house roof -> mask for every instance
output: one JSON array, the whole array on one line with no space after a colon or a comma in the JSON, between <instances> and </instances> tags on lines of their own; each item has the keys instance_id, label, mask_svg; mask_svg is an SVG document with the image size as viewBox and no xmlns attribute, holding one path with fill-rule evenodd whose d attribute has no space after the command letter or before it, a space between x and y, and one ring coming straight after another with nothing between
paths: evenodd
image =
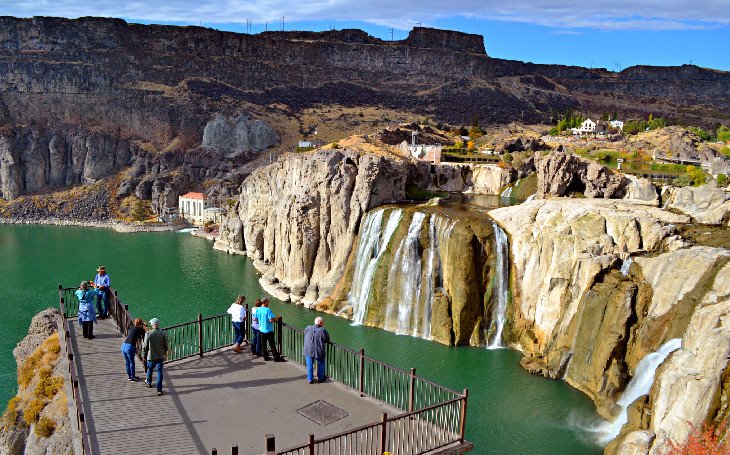
<instances>
[{"instance_id":1,"label":"house roof","mask_svg":"<svg viewBox=\"0 0 730 455\"><path fill-rule=\"evenodd\" d=\"M204 194L199 192L190 192L183 195L182 196L182 197L190 199L200 199L204 200L205 198Z\"/></svg>"}]
</instances>

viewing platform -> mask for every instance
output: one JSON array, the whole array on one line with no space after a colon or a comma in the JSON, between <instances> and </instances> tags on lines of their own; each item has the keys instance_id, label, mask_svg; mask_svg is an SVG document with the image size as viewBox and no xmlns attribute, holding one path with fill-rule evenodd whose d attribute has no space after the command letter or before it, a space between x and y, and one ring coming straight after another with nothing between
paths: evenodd
<instances>
[{"instance_id":1,"label":"viewing platform","mask_svg":"<svg viewBox=\"0 0 730 455\"><path fill-rule=\"evenodd\" d=\"M225 454L258 455L262 454L381 455L387 451L395 455L424 454L460 454L471 450L471 444L464 440L467 393L449 390L406 371L387 365L356 351L334 344L327 347L327 383L307 383L302 352L303 331L280 322L275 327L276 343L288 362L268 362L251 354L247 345L241 354L232 351L233 333L229 314L219 315L165 328L171 348L166 361L162 397L141 382L127 382L121 350L124 335L131 327L133 316L115 295L110 305L110 318L97 322L94 340L84 339L75 320L77 303L72 290L59 287L60 305L64 320L59 322L64 334L74 406L77 416L74 432L78 454ZM137 359L137 376L143 377L144 369L141 360Z\"/></svg>"}]
</instances>

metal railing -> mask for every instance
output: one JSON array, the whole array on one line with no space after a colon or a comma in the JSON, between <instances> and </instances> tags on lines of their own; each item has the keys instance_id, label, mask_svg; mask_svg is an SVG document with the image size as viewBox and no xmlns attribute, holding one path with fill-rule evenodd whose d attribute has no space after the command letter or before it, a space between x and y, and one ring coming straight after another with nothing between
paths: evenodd
<instances>
[{"instance_id":1,"label":"metal railing","mask_svg":"<svg viewBox=\"0 0 730 455\"><path fill-rule=\"evenodd\" d=\"M318 440L311 435L307 444L273 453L283 455L381 455L386 451L396 454L422 454L464 441L466 410L468 389L460 393L417 376L415 368L408 371L386 364L365 355L364 348L358 351L330 342L326 348L326 369L328 377L358 391L361 396L368 396L406 412L393 418L384 413L381 422L366 425ZM303 353L304 331L277 320L275 327L276 336L280 351L288 360L304 365L305 361Z\"/></svg>"},{"instance_id":2,"label":"metal railing","mask_svg":"<svg viewBox=\"0 0 730 455\"><path fill-rule=\"evenodd\" d=\"M381 455L386 451L401 455L417 455L464 442L468 389L458 392L417 376L415 368L408 371L387 364L365 355L364 348L358 351L330 342L326 347L327 377L359 392L360 396L368 396L404 412L396 416L383 415L381 421L359 427L334 435L319 439L310 434L308 444L280 451L274 449L275 440L270 437L271 453L286 455ZM229 313L204 318L199 313L196 320L164 328L171 346L165 362L174 362L231 346L234 340L234 334ZM289 325L278 319L274 328L278 351L290 361L304 365L304 330ZM114 290L108 311L125 336L133 324L133 318L127 305L123 304ZM63 288L59 285L61 312L67 318L75 317L78 309L74 294L75 288ZM250 311L246 304L246 318L244 324L244 339L251 340ZM83 423L82 412L79 421Z\"/></svg>"},{"instance_id":3,"label":"metal railing","mask_svg":"<svg viewBox=\"0 0 730 455\"><path fill-rule=\"evenodd\" d=\"M69 290L73 291L76 289L65 289L59 284L59 308L62 316L61 327L62 331L59 331L59 343L62 336L68 361L68 377L71 382L72 398L74 402L76 411L76 423L81 439L81 448L84 455L91 455L91 447L88 429L86 423L82 397L79 388L79 383L73 347L71 341L69 324L74 323L68 319L68 309L67 304L72 302L76 299L68 299ZM78 311L78 303L75 310Z\"/></svg>"}]
</instances>

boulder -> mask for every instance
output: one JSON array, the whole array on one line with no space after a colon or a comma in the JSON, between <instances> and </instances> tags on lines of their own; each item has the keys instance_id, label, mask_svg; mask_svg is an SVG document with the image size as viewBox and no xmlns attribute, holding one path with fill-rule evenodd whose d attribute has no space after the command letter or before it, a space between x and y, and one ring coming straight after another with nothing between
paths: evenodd
<instances>
[{"instance_id":1,"label":"boulder","mask_svg":"<svg viewBox=\"0 0 730 455\"><path fill-rule=\"evenodd\" d=\"M570 155L560 152L556 152L545 156L537 162L537 198L542 198L560 196L569 196L574 193L580 193L589 198L622 198L626 193L626 189L630 181L623 174L615 173L607 168L592 161L583 159L574 155Z\"/></svg>"},{"instance_id":2,"label":"boulder","mask_svg":"<svg viewBox=\"0 0 730 455\"><path fill-rule=\"evenodd\" d=\"M626 194L623 199L640 204L644 204L656 207L658 207L660 203L659 195L657 189L649 179L643 178L639 178L632 176L626 176L630 181L626 188Z\"/></svg>"},{"instance_id":3,"label":"boulder","mask_svg":"<svg viewBox=\"0 0 730 455\"><path fill-rule=\"evenodd\" d=\"M227 157L231 157L246 151L261 151L279 142L279 134L264 121L257 119L252 119L245 115L240 115L228 118L218 115L206 124L203 133L202 145L207 148Z\"/></svg>"},{"instance_id":4,"label":"boulder","mask_svg":"<svg viewBox=\"0 0 730 455\"><path fill-rule=\"evenodd\" d=\"M665 207L675 209L692 217L695 222L706 224L726 224L730 219L730 194L724 189L718 188L715 181L712 181L699 187L670 188Z\"/></svg>"}]
</instances>

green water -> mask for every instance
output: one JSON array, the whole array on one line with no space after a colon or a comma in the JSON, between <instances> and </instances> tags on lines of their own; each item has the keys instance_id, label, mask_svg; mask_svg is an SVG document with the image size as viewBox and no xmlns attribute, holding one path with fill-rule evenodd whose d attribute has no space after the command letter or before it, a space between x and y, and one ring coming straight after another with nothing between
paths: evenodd
<instances>
[{"instance_id":1,"label":"green water","mask_svg":"<svg viewBox=\"0 0 730 455\"><path fill-rule=\"evenodd\" d=\"M249 259L214 251L210 242L186 234L170 233L119 234L103 229L41 226L0 226L0 309L2 313L0 332L0 397L5 403L15 392L15 365L11 350L24 335L32 316L44 308L57 305L57 285L76 286L83 279L92 279L98 265L106 265L114 287L136 317L160 317L164 326L194 319L199 312L208 315L224 312L237 294L242 293L251 299L264 294L258 283L258 275ZM597 419L590 399L563 383L529 375L519 365L520 354L509 350L490 350L465 347L454 348L366 327L353 327L346 320L325 314L326 324L335 342L354 348L364 347L369 355L403 368L416 367L419 374L455 389L469 388L467 438L476 444L474 454L555 455L586 455L602 453L589 434L569 422ZM300 327L310 323L317 313L297 306L274 301L271 308L287 322ZM120 354L120 370L124 363Z\"/></svg>"}]
</instances>

